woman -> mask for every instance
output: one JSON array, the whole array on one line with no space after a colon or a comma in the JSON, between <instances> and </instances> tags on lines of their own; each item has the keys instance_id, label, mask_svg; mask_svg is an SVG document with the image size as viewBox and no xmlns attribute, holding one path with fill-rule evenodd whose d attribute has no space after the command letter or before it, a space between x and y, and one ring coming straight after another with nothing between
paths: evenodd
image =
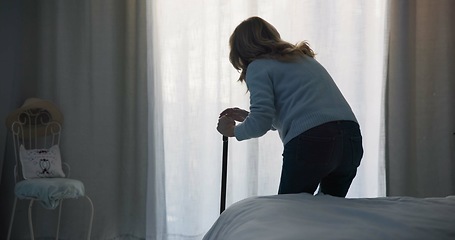
<instances>
[{"instance_id":1,"label":"woman","mask_svg":"<svg viewBox=\"0 0 455 240\"><path fill-rule=\"evenodd\" d=\"M361 132L356 118L349 105L327 71L314 58L314 52L305 41L295 45L282 40L277 30L269 23L258 17L251 17L237 26L230 38L230 62L240 73L239 81L245 81L250 95L250 112L237 108L228 108L220 114L217 129L223 136L234 137L239 141L263 136L268 130L277 129L284 146L282 170L278 194L307 192L313 195L319 185L321 193L345 198L360 163L363 153Z\"/></svg>"}]
</instances>

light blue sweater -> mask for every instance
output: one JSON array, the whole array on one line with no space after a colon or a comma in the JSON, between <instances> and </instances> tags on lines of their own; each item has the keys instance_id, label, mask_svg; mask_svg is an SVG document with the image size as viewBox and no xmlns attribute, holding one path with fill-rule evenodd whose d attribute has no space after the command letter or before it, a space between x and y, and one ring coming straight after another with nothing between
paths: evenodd
<instances>
[{"instance_id":1,"label":"light blue sweater","mask_svg":"<svg viewBox=\"0 0 455 240\"><path fill-rule=\"evenodd\" d=\"M250 93L250 113L244 122L237 124L234 131L237 141L263 136L269 129L276 128L284 145L285 143L309 129L327 122L341 120L348 120L357 121L349 105L329 74L321 64L311 57L305 56L297 61L291 62L285 62L269 59L258 59L249 64L246 76L246 83Z\"/></svg>"}]
</instances>

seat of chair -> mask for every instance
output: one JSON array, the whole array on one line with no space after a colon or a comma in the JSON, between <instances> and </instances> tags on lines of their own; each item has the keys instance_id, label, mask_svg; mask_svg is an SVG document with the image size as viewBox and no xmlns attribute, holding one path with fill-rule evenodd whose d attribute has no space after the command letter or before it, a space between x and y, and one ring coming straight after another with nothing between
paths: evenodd
<instances>
[{"instance_id":1,"label":"seat of chair","mask_svg":"<svg viewBox=\"0 0 455 240\"><path fill-rule=\"evenodd\" d=\"M50 209L55 209L59 204L59 199L77 198L85 196L85 189L84 184L80 181L75 179L63 178L36 178L30 179L23 180L15 184L15 192L16 196L20 199L29 199L31 198L37 200L41 203L43 207Z\"/></svg>"}]
</instances>

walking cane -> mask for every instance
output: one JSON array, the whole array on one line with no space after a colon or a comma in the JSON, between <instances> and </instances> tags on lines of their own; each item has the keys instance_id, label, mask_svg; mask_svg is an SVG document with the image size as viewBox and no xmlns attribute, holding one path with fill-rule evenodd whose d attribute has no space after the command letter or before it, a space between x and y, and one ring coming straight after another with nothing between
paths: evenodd
<instances>
[{"instance_id":1,"label":"walking cane","mask_svg":"<svg viewBox=\"0 0 455 240\"><path fill-rule=\"evenodd\" d=\"M221 191L220 210L220 214L225 210L226 200L226 194L227 174L227 166L228 146L228 137L224 136L222 137L223 143L222 163L222 172Z\"/></svg>"}]
</instances>

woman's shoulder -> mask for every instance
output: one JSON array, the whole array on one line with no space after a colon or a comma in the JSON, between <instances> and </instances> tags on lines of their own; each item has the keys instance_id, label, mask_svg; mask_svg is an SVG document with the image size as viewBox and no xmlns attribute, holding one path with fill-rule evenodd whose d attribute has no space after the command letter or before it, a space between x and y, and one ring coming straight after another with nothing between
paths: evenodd
<instances>
[{"instance_id":1,"label":"woman's shoulder","mask_svg":"<svg viewBox=\"0 0 455 240\"><path fill-rule=\"evenodd\" d=\"M263 70L270 69L283 63L279 60L267 58L260 58L254 60L249 64L248 69L254 69L258 70L263 69Z\"/></svg>"},{"instance_id":2,"label":"woman's shoulder","mask_svg":"<svg viewBox=\"0 0 455 240\"><path fill-rule=\"evenodd\" d=\"M253 60L250 64L258 65L277 64L277 65L282 64L295 64L302 63L308 61L315 61L315 59L309 56L305 55L301 56L297 56L296 58L286 60L282 60L271 58L260 58Z\"/></svg>"},{"instance_id":3,"label":"woman's shoulder","mask_svg":"<svg viewBox=\"0 0 455 240\"><path fill-rule=\"evenodd\" d=\"M306 56L299 57L295 59L287 61L280 60L268 58L263 58L257 59L253 61L249 64L248 69L257 69L255 70L264 69L272 69L276 68L280 69L285 68L283 69L298 67L302 67L302 65L306 65L310 62L316 61L314 59L310 57L305 55Z\"/></svg>"},{"instance_id":4,"label":"woman's shoulder","mask_svg":"<svg viewBox=\"0 0 455 240\"><path fill-rule=\"evenodd\" d=\"M267 58L260 58L253 60L250 64L250 65L254 64L252 65L263 65L270 64L279 63L279 61L275 59Z\"/></svg>"}]
</instances>

